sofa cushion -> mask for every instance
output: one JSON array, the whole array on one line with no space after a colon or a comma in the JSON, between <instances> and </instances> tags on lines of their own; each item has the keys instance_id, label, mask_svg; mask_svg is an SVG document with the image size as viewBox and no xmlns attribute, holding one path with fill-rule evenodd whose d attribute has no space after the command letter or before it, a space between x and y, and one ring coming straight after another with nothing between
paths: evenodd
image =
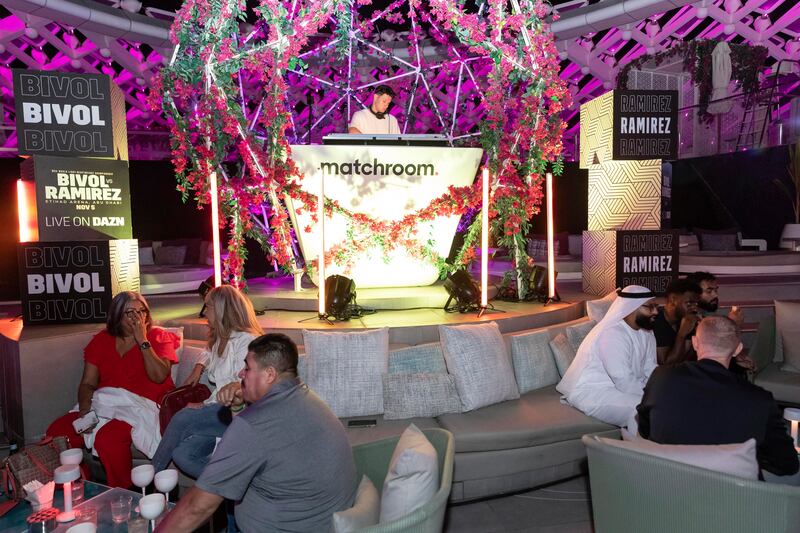
<instances>
[{"instance_id":1,"label":"sofa cushion","mask_svg":"<svg viewBox=\"0 0 800 533\"><path fill-rule=\"evenodd\" d=\"M586 303L587 314L588 318L598 324L604 317L612 304L617 297L616 291L613 291L602 298L594 300L587 300Z\"/></svg>"},{"instance_id":2,"label":"sofa cushion","mask_svg":"<svg viewBox=\"0 0 800 533\"><path fill-rule=\"evenodd\" d=\"M484 324L473 324L461 326L439 326L440 339L448 370L454 376L463 411L468 411L502 401L520 397L506 346L506 342L495 321Z\"/></svg>"},{"instance_id":3,"label":"sofa cushion","mask_svg":"<svg viewBox=\"0 0 800 533\"><path fill-rule=\"evenodd\" d=\"M178 239L162 241L162 246L182 246L186 247L186 253L184 257L184 264L188 264L192 265L197 264L203 264L200 258L200 254L202 245L202 240L199 238L188 238L184 239Z\"/></svg>"},{"instance_id":4,"label":"sofa cushion","mask_svg":"<svg viewBox=\"0 0 800 533\"><path fill-rule=\"evenodd\" d=\"M699 246L700 251L736 251L738 248L738 233L736 229L722 230L707 230L695 228L694 231L698 238Z\"/></svg>"},{"instance_id":5,"label":"sofa cushion","mask_svg":"<svg viewBox=\"0 0 800 533\"><path fill-rule=\"evenodd\" d=\"M560 402L560 394L556 391L554 385L523 394L519 399L499 403L467 413L441 415L438 419L440 426L454 433L456 452L473 452L499 450L541 445L575 439L580 439L583 434L614 430L616 428L585 415L576 409Z\"/></svg>"},{"instance_id":6,"label":"sofa cushion","mask_svg":"<svg viewBox=\"0 0 800 533\"><path fill-rule=\"evenodd\" d=\"M784 361L781 370L788 372L800 373L800 325L796 324L793 329L784 329L781 333L781 337L783 345Z\"/></svg>"},{"instance_id":7,"label":"sofa cushion","mask_svg":"<svg viewBox=\"0 0 800 533\"><path fill-rule=\"evenodd\" d=\"M152 247L141 247L138 249L139 259L139 266L151 266L155 264L154 259L154 255Z\"/></svg>"},{"instance_id":8,"label":"sofa cushion","mask_svg":"<svg viewBox=\"0 0 800 533\"><path fill-rule=\"evenodd\" d=\"M576 354L580 345L591 330L596 324L596 322L591 320L589 321L566 327L565 329L565 333L570 345Z\"/></svg>"},{"instance_id":9,"label":"sofa cushion","mask_svg":"<svg viewBox=\"0 0 800 533\"><path fill-rule=\"evenodd\" d=\"M380 522L388 522L400 519L427 503L437 492L439 484L438 458L436 450L419 428L412 424L402 434L392 455L381 492L380 513Z\"/></svg>"},{"instance_id":10,"label":"sofa cushion","mask_svg":"<svg viewBox=\"0 0 800 533\"><path fill-rule=\"evenodd\" d=\"M440 343L436 342L413 346L389 352L388 367L388 373L446 373L447 370Z\"/></svg>"},{"instance_id":11,"label":"sofa cushion","mask_svg":"<svg viewBox=\"0 0 800 533\"><path fill-rule=\"evenodd\" d=\"M515 376L520 393L523 393L557 383L559 379L558 371L549 346L550 335L546 330L526 333L509 335Z\"/></svg>"},{"instance_id":12,"label":"sofa cushion","mask_svg":"<svg viewBox=\"0 0 800 533\"><path fill-rule=\"evenodd\" d=\"M382 374L386 373L388 368L388 327L374 330L359 332L329 332L302 330L306 356L306 379L308 384L330 407L337 416L342 417L381 414L383 410Z\"/></svg>"},{"instance_id":13,"label":"sofa cushion","mask_svg":"<svg viewBox=\"0 0 800 533\"><path fill-rule=\"evenodd\" d=\"M775 349L774 360L781 362L785 361L784 354L783 331L797 330L800 323L800 303L795 302L779 301L774 301L775 309L775 321L776 325L775 336Z\"/></svg>"},{"instance_id":14,"label":"sofa cushion","mask_svg":"<svg viewBox=\"0 0 800 533\"><path fill-rule=\"evenodd\" d=\"M559 333L556 337L549 342L559 374L563 377L575 357L576 352L572 347L564 333Z\"/></svg>"},{"instance_id":15,"label":"sofa cushion","mask_svg":"<svg viewBox=\"0 0 800 533\"><path fill-rule=\"evenodd\" d=\"M800 404L800 373L788 372L782 371L779 364L773 363L757 374L755 380L755 384L771 392L777 402L785 403Z\"/></svg>"},{"instance_id":16,"label":"sofa cushion","mask_svg":"<svg viewBox=\"0 0 800 533\"><path fill-rule=\"evenodd\" d=\"M412 423L421 429L432 429L441 427L436 418L419 417L400 420L386 420L383 415L366 416L344 418L340 420L344 426L350 446L355 446L359 444L367 443L391 437L397 437ZM348 423L352 420L363 420L368 419L375 421L375 426L365 427L349 427Z\"/></svg>"},{"instance_id":17,"label":"sofa cushion","mask_svg":"<svg viewBox=\"0 0 800 533\"><path fill-rule=\"evenodd\" d=\"M641 438L631 441L623 441L601 438L601 441L609 445L690 465L753 480L758 480L759 467L756 457L756 441L752 438L742 443L715 445L677 445L659 444L649 440Z\"/></svg>"},{"instance_id":18,"label":"sofa cushion","mask_svg":"<svg viewBox=\"0 0 800 533\"><path fill-rule=\"evenodd\" d=\"M416 373L410 374L383 374L383 394L384 418L387 420L437 416L444 413L456 413L461 411L461 405L453 376L446 373Z\"/></svg>"},{"instance_id":19,"label":"sofa cushion","mask_svg":"<svg viewBox=\"0 0 800 533\"><path fill-rule=\"evenodd\" d=\"M378 523L380 514L380 495L371 480L365 475L363 475L357 491L354 505L350 508L333 514L333 533L350 533Z\"/></svg>"},{"instance_id":20,"label":"sofa cushion","mask_svg":"<svg viewBox=\"0 0 800 533\"><path fill-rule=\"evenodd\" d=\"M186 252L186 246L167 246L163 245L154 250L155 265L181 265L184 263Z\"/></svg>"}]
</instances>

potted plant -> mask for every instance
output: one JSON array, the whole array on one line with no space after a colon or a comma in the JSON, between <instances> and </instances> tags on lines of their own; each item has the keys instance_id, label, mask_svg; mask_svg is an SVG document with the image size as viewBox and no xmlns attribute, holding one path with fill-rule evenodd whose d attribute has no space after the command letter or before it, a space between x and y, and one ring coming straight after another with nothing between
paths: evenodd
<instances>
[{"instance_id":1,"label":"potted plant","mask_svg":"<svg viewBox=\"0 0 800 533\"><path fill-rule=\"evenodd\" d=\"M793 186L793 191L782 181L775 179L774 181L785 194L792 204L794 215L794 223L785 224L781 237L780 247L795 250L800 244L800 142L789 147L789 164L787 170Z\"/></svg>"}]
</instances>

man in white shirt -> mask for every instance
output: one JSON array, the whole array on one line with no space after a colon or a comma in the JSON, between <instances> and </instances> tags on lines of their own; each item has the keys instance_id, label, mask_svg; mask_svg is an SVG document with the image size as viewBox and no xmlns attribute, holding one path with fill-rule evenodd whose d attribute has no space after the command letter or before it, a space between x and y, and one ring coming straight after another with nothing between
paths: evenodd
<instances>
[{"instance_id":1,"label":"man in white shirt","mask_svg":"<svg viewBox=\"0 0 800 533\"><path fill-rule=\"evenodd\" d=\"M635 415L637 406L641 400L644 387L657 364L655 339L652 329L658 310L653 292L644 287L632 285L620 291L603 319L594 327L581 344L575 358L557 387L568 403L585 413L602 421L636 431Z\"/></svg>"},{"instance_id":2,"label":"man in white shirt","mask_svg":"<svg viewBox=\"0 0 800 533\"><path fill-rule=\"evenodd\" d=\"M388 113L395 94L391 87L387 85L378 85L374 91L370 107L357 111L353 116L350 123L348 133L353 134L400 134L400 129L396 118Z\"/></svg>"}]
</instances>

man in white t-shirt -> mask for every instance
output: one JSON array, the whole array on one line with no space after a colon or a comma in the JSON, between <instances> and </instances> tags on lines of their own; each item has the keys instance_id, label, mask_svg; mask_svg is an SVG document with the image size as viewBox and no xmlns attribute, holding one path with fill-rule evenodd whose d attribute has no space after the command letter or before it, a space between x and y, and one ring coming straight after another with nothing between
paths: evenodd
<instances>
[{"instance_id":1,"label":"man in white t-shirt","mask_svg":"<svg viewBox=\"0 0 800 533\"><path fill-rule=\"evenodd\" d=\"M353 134L400 134L400 129L396 118L388 113L390 107L395 94L391 87L384 85L378 85L375 90L372 97L372 102L369 108L362 109L354 113L350 123L348 133Z\"/></svg>"},{"instance_id":2,"label":"man in white t-shirt","mask_svg":"<svg viewBox=\"0 0 800 533\"><path fill-rule=\"evenodd\" d=\"M631 285L620 291L604 318L594 327L581 344L575 358L557 387L568 403L585 413L602 421L619 426L627 426L630 431L636 432L635 414L637 406L641 400L644 387L657 364L656 355L656 343L652 328L658 309L654 299L655 295L645 287Z\"/></svg>"}]
</instances>

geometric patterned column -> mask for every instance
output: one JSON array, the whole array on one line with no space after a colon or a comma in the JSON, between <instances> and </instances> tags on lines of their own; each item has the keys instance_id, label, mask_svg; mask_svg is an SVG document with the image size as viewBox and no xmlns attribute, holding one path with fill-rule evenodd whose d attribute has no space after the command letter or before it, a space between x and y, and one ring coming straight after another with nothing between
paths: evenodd
<instances>
[{"instance_id":1,"label":"geometric patterned column","mask_svg":"<svg viewBox=\"0 0 800 533\"><path fill-rule=\"evenodd\" d=\"M614 92L610 91L580 106L580 167L589 169L588 206L588 231L583 233L583 255L582 262L583 292L602 296L615 289L616 269L616 230L661 230L661 191L662 187L661 160L613 161L613 114Z\"/></svg>"},{"instance_id":2,"label":"geometric patterned column","mask_svg":"<svg viewBox=\"0 0 800 533\"><path fill-rule=\"evenodd\" d=\"M641 161L609 161L589 169L588 200L588 227L589 231L612 230L640 230L661 228L661 160L645 160Z\"/></svg>"}]
</instances>

